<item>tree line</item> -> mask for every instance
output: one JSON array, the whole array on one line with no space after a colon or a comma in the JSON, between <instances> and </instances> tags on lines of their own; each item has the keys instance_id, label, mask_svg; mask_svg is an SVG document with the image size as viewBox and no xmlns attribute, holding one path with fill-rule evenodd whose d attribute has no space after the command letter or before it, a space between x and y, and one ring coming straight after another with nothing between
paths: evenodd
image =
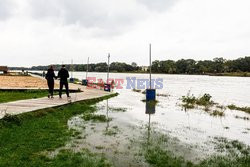
<instances>
[{"instance_id":1,"label":"tree line","mask_svg":"<svg viewBox=\"0 0 250 167\"><path fill-rule=\"evenodd\" d=\"M133 62L131 65L129 64L118 62L115 62L111 63L109 68L111 72L133 72L140 71L141 69L137 64ZM91 64L88 65L88 71L91 72L106 72L108 68L108 64L104 62L101 63ZM65 64L65 65L68 70L77 71L86 71L87 69L87 64ZM28 69L24 69L27 70L47 70L48 68L48 66L34 66ZM61 67L61 65L57 64L55 64L54 66L53 64L54 70L58 71Z\"/></svg>"},{"instance_id":2,"label":"tree line","mask_svg":"<svg viewBox=\"0 0 250 167\"><path fill-rule=\"evenodd\" d=\"M250 72L250 57L245 57L243 58L239 58L235 60L227 60L223 58L215 58L212 60L206 60L196 61L192 59L182 59L177 61L169 60L161 61L157 60L153 62L152 63L152 72L157 73L178 74L194 74L219 73L223 73L244 72Z\"/></svg>"},{"instance_id":3,"label":"tree line","mask_svg":"<svg viewBox=\"0 0 250 167\"><path fill-rule=\"evenodd\" d=\"M243 57L245 58L240 58L233 60L227 60L223 58L215 58L212 60L204 60L196 61L192 59L182 59L177 61L171 60L161 60L163 61L156 60L152 62L152 73L179 74L197 74L222 73L245 72L250 72L250 57ZM114 62L110 64L110 72L147 72L148 70L139 66L135 63L130 64L119 62ZM102 63L90 64L88 68L90 72L106 72L108 67L107 63L103 62ZM67 69L75 71L87 71L87 64L65 64ZM10 68L14 70L16 69L21 70L19 69L28 70L47 70L49 66L34 66L30 68L25 68L21 67L17 68ZM57 64L53 65L55 70L59 70L61 67L61 65Z\"/></svg>"}]
</instances>

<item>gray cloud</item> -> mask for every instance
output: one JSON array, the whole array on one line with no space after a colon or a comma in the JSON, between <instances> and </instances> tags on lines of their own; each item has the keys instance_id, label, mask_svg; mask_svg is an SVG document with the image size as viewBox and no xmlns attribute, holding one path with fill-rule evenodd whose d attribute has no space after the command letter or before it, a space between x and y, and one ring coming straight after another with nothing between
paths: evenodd
<instances>
[{"instance_id":1,"label":"gray cloud","mask_svg":"<svg viewBox=\"0 0 250 167\"><path fill-rule=\"evenodd\" d=\"M137 22L144 19L147 14L147 9L140 7L135 7L136 3L135 1L113 0L105 1L107 0L35 0L28 0L31 11L31 17L37 20L40 19L52 19L64 24L65 25L78 25L90 29L94 29L94 36L113 36L124 32Z\"/></svg>"},{"instance_id":2,"label":"gray cloud","mask_svg":"<svg viewBox=\"0 0 250 167\"><path fill-rule=\"evenodd\" d=\"M155 11L165 11L178 0L112 0L49 0L28 0L31 10L31 15L36 19L55 19L61 22L66 25L79 25L88 28L96 29L95 34L103 36L110 36L119 34L125 32L138 22L142 21L150 15L153 9Z\"/></svg>"},{"instance_id":3,"label":"gray cloud","mask_svg":"<svg viewBox=\"0 0 250 167\"><path fill-rule=\"evenodd\" d=\"M154 10L160 12L168 10L168 9L176 4L179 0L137 0L137 2L142 4L146 6L149 10Z\"/></svg>"},{"instance_id":4,"label":"gray cloud","mask_svg":"<svg viewBox=\"0 0 250 167\"><path fill-rule=\"evenodd\" d=\"M5 20L9 18L12 14L13 13L14 5L12 1L10 0L0 0L0 20Z\"/></svg>"},{"instance_id":5,"label":"gray cloud","mask_svg":"<svg viewBox=\"0 0 250 167\"><path fill-rule=\"evenodd\" d=\"M42 18L51 18L60 19L66 24L78 24L85 27L109 28L113 28L121 26L128 25L143 17L143 16L146 11L142 9L138 11L138 8L133 8L133 5L129 6L121 6L119 3L125 0L111 0L109 1L99 0L42 0L34 1L30 0L29 2L31 7L32 17L37 19Z\"/></svg>"}]
</instances>

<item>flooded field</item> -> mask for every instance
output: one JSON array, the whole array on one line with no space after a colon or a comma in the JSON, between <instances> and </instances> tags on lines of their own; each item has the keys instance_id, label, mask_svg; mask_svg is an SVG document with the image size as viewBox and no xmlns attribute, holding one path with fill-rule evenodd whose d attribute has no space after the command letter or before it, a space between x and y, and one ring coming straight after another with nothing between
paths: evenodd
<instances>
[{"instance_id":1,"label":"flooded field","mask_svg":"<svg viewBox=\"0 0 250 167\"><path fill-rule=\"evenodd\" d=\"M184 157L187 160L196 163L204 159L213 155L225 155L227 150L221 150L221 146L227 142L227 148L231 140L250 147L250 114L242 111L230 109L226 106L233 104L240 107L245 107L250 106L250 78L228 77L195 76L179 75L153 75L153 78L163 78L164 84L162 89L157 90L157 97L158 103L152 108L142 101L146 97L142 92L126 89L126 77L135 77L138 79L148 79L148 74L125 74L111 73L109 78L120 79L125 79L124 89L115 89L114 91L119 93L119 96L101 102L96 105L97 109L97 115L101 115L105 116L107 120L103 122L88 121L81 115L76 116L68 121L68 127L78 131L78 137L72 138L72 141L65 147L70 147L76 150L83 148L87 148L98 153L103 153L114 163L124 164L123 166L147 166L144 160L145 157L141 156L143 148L143 143L151 141L156 141L163 136L163 138L168 140L168 144L161 142L163 146L174 152L176 156ZM217 104L212 107L211 111L224 113L220 115L212 114L200 105L190 109L183 108L182 96L186 96L188 93L192 94L196 97L201 97L206 93L212 96L212 101ZM106 79L106 73L89 73L89 77L93 77ZM85 78L85 73L78 72L74 72L74 77L80 79ZM130 158L130 164L125 164Z\"/></svg>"}]
</instances>

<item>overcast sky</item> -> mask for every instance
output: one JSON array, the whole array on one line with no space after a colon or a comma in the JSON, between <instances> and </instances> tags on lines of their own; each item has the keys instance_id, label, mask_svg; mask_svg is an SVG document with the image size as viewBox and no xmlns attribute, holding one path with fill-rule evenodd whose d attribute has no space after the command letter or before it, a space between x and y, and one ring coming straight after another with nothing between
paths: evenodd
<instances>
[{"instance_id":1,"label":"overcast sky","mask_svg":"<svg viewBox=\"0 0 250 167\"><path fill-rule=\"evenodd\" d=\"M59 63L70 63L71 59L74 59L74 63L86 63L88 55L91 63L107 61L107 53L111 52L111 61L128 62L126 63L136 62L140 65L148 65L148 44L152 42L152 59L155 60L190 58L198 60L211 59L215 57L223 57L228 59L232 59L250 55L250 0L0 0L0 65L19 66L45 65Z\"/></svg>"}]
</instances>

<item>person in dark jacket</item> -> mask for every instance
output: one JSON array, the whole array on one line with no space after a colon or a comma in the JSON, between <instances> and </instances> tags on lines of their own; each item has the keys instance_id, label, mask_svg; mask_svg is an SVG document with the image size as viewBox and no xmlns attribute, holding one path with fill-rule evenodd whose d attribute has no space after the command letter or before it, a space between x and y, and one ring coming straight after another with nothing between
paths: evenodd
<instances>
[{"instance_id":1,"label":"person in dark jacket","mask_svg":"<svg viewBox=\"0 0 250 167\"><path fill-rule=\"evenodd\" d=\"M58 73L58 78L60 78L60 85L59 96L61 99L63 86L65 86L67 97L70 97L69 94L68 82L69 74L68 70L65 68L65 65L62 65L62 67Z\"/></svg>"},{"instance_id":2,"label":"person in dark jacket","mask_svg":"<svg viewBox=\"0 0 250 167\"><path fill-rule=\"evenodd\" d=\"M56 78L54 71L53 66L49 66L51 67L48 69L46 74L45 77L46 78L49 89L49 93L48 98L51 98L49 97L53 98L54 86L54 78Z\"/></svg>"}]
</instances>

